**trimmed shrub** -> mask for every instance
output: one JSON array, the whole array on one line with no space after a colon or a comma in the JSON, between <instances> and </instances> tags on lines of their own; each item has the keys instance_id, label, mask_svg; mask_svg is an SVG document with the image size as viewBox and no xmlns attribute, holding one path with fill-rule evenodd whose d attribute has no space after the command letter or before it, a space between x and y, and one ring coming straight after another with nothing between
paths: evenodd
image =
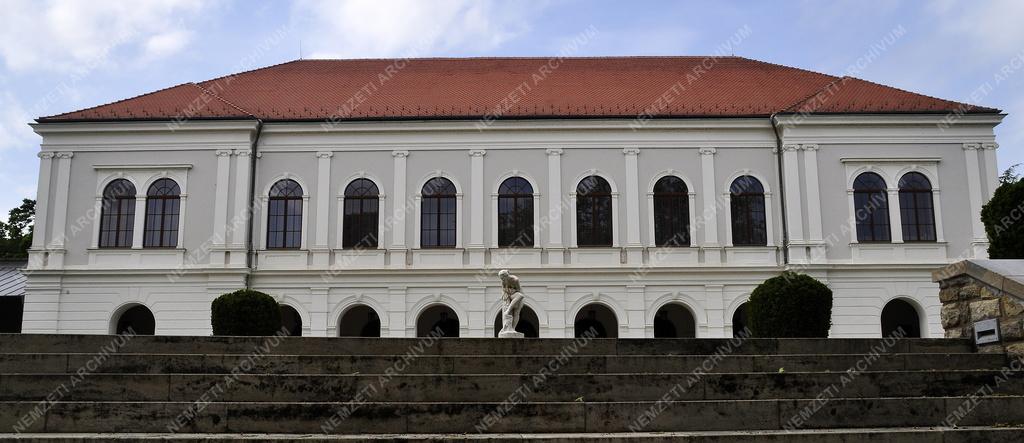
<instances>
[{"instance_id":1,"label":"trimmed shrub","mask_svg":"<svg viewBox=\"0 0 1024 443\"><path fill-rule=\"evenodd\" d=\"M1024 179L1015 181L1004 181L995 191L990 201L983 206L981 213L981 218L990 242L988 253L991 259L1019 259L1024 258L1024 204Z\"/></svg>"},{"instance_id":2,"label":"trimmed shrub","mask_svg":"<svg viewBox=\"0 0 1024 443\"><path fill-rule=\"evenodd\" d=\"M749 326L754 337L786 338L827 337L831 326L831 313L833 302L832 291L824 284L809 276L786 270L782 275L768 279L754 290L747 305Z\"/></svg>"},{"instance_id":3,"label":"trimmed shrub","mask_svg":"<svg viewBox=\"0 0 1024 443\"><path fill-rule=\"evenodd\" d=\"M234 292L222 295L213 301L211 308L211 321L214 335L223 336L266 336L275 335L282 327L279 303L272 297L262 292L243 289Z\"/></svg>"}]
</instances>

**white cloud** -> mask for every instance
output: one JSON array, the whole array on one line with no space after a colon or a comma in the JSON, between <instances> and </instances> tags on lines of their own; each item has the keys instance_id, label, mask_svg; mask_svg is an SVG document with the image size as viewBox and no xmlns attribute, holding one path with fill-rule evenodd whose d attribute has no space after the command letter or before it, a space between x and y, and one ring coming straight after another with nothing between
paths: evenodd
<instances>
[{"instance_id":1,"label":"white cloud","mask_svg":"<svg viewBox=\"0 0 1024 443\"><path fill-rule=\"evenodd\" d=\"M491 50L528 30L528 17L544 8L544 2L499 2L487 0L435 0L431 1L409 0L352 0L342 1L320 0L305 0L294 5L294 19L302 23L295 29L304 29L303 45L306 50L304 56L314 58L395 57L421 56L458 49L464 52L483 52Z\"/></svg>"},{"instance_id":2,"label":"white cloud","mask_svg":"<svg viewBox=\"0 0 1024 443\"><path fill-rule=\"evenodd\" d=\"M189 31L180 29L175 29L152 36L147 39L143 46L143 58L149 60L162 58L173 54L184 48L192 39L193 34Z\"/></svg>"},{"instance_id":3,"label":"white cloud","mask_svg":"<svg viewBox=\"0 0 1024 443\"><path fill-rule=\"evenodd\" d=\"M28 124L31 118L26 110L11 92L2 91L0 95L0 152L10 149L34 149L38 147L38 141Z\"/></svg>"},{"instance_id":4,"label":"white cloud","mask_svg":"<svg viewBox=\"0 0 1024 443\"><path fill-rule=\"evenodd\" d=\"M968 39L968 43L973 50L981 51L990 56L1002 57L1021 50L1024 45L1024 26L1020 26L1024 18L1024 1L1016 0L992 0L955 3L948 1L931 4L931 12L940 19L942 31Z\"/></svg>"},{"instance_id":5,"label":"white cloud","mask_svg":"<svg viewBox=\"0 0 1024 443\"><path fill-rule=\"evenodd\" d=\"M109 53L122 47L132 47L142 57L166 56L181 49L187 42L188 33L182 18L197 15L204 6L197 0L150 0L137 2L60 0L39 1L27 0L8 0L3 3L4 11L0 18L0 58L9 69L16 71L42 70L59 71L88 70L106 59Z\"/></svg>"}]
</instances>

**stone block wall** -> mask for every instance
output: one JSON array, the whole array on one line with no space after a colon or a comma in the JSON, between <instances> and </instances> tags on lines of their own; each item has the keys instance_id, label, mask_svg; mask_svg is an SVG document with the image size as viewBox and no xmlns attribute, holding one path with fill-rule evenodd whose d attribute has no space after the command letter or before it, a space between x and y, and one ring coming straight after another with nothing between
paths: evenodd
<instances>
[{"instance_id":1,"label":"stone block wall","mask_svg":"<svg viewBox=\"0 0 1024 443\"><path fill-rule=\"evenodd\" d=\"M947 338L973 338L973 324L978 321L998 318L1000 342L979 345L978 352L1004 352L1024 357L1024 284L1020 280L1024 267L1024 260L966 260L949 266L933 273L933 279L940 284L941 322Z\"/></svg>"}]
</instances>

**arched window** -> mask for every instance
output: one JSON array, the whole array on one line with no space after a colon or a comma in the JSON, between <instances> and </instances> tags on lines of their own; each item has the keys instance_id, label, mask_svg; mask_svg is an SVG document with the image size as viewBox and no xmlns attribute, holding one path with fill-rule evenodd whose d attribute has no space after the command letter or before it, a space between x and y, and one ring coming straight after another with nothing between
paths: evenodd
<instances>
[{"instance_id":1,"label":"arched window","mask_svg":"<svg viewBox=\"0 0 1024 443\"><path fill-rule=\"evenodd\" d=\"M417 337L460 337L460 323L457 315L452 308L442 304L438 304L430 307L424 310L417 319Z\"/></svg>"},{"instance_id":2,"label":"arched window","mask_svg":"<svg viewBox=\"0 0 1024 443\"><path fill-rule=\"evenodd\" d=\"M132 183L124 179L116 179L107 185L103 192L101 212L101 224L99 236L99 246L106 248L127 248L132 246L133 240L136 189Z\"/></svg>"},{"instance_id":3,"label":"arched window","mask_svg":"<svg viewBox=\"0 0 1024 443\"><path fill-rule=\"evenodd\" d=\"M379 316L375 310L369 306L360 304L347 309L344 314L340 317L338 325L338 335L342 337L381 337L381 321Z\"/></svg>"},{"instance_id":4,"label":"arched window","mask_svg":"<svg viewBox=\"0 0 1024 443\"><path fill-rule=\"evenodd\" d=\"M927 242L936 241L936 234L933 204L932 187L929 180L922 174L917 172L911 172L904 175L899 182L899 199L902 224L903 240L910 242Z\"/></svg>"},{"instance_id":5,"label":"arched window","mask_svg":"<svg viewBox=\"0 0 1024 443\"><path fill-rule=\"evenodd\" d=\"M609 184L604 178L597 176L588 176L578 183L576 192L577 242L577 246L612 246L612 203L611 188Z\"/></svg>"},{"instance_id":6,"label":"arched window","mask_svg":"<svg viewBox=\"0 0 1024 443\"><path fill-rule=\"evenodd\" d=\"M363 178L352 181L346 188L344 192L344 212L342 248L378 248L379 200L379 190L373 181Z\"/></svg>"},{"instance_id":7,"label":"arched window","mask_svg":"<svg viewBox=\"0 0 1024 443\"><path fill-rule=\"evenodd\" d=\"M598 303L592 303L585 306L576 314L574 322L574 329L575 337L580 338L586 336L593 338L618 338L618 322L614 313L610 308Z\"/></svg>"},{"instance_id":8,"label":"arched window","mask_svg":"<svg viewBox=\"0 0 1024 443\"><path fill-rule=\"evenodd\" d=\"M920 318L916 309L911 303L900 299L895 299L890 301L884 306L881 316L881 321L882 337L888 337L897 335L901 338L921 338Z\"/></svg>"},{"instance_id":9,"label":"arched window","mask_svg":"<svg viewBox=\"0 0 1024 443\"><path fill-rule=\"evenodd\" d=\"M520 177L512 177L503 181L499 187L498 198L498 245L502 247L534 247L533 200L533 189L528 181Z\"/></svg>"},{"instance_id":10,"label":"arched window","mask_svg":"<svg viewBox=\"0 0 1024 443\"><path fill-rule=\"evenodd\" d=\"M274 184L269 193L268 222L268 229L267 248L301 248L303 197L303 192L301 186L293 180L283 179Z\"/></svg>"},{"instance_id":11,"label":"arched window","mask_svg":"<svg viewBox=\"0 0 1024 443\"><path fill-rule=\"evenodd\" d=\"M891 240L888 203L888 196L885 182L878 174L867 172L859 175L855 180L853 185L854 193L854 213L858 242L887 242Z\"/></svg>"},{"instance_id":12,"label":"arched window","mask_svg":"<svg viewBox=\"0 0 1024 443\"><path fill-rule=\"evenodd\" d=\"M742 176L735 179L730 186L730 197L732 232L732 241L734 245L745 246L767 246L767 232L765 199L763 186L760 181L751 176Z\"/></svg>"},{"instance_id":13,"label":"arched window","mask_svg":"<svg viewBox=\"0 0 1024 443\"><path fill-rule=\"evenodd\" d=\"M123 312L118 316L113 333L120 335L124 334L139 335L155 335L155 320L153 314L147 307L140 305L134 305Z\"/></svg>"},{"instance_id":14,"label":"arched window","mask_svg":"<svg viewBox=\"0 0 1024 443\"><path fill-rule=\"evenodd\" d=\"M302 336L302 320L301 316L295 308L289 305L281 304L279 307L282 327L288 334L288 336Z\"/></svg>"},{"instance_id":15,"label":"arched window","mask_svg":"<svg viewBox=\"0 0 1024 443\"><path fill-rule=\"evenodd\" d=\"M429 180L422 188L421 229L421 248L452 248L456 246L457 215L456 188L450 180L442 177L436 177Z\"/></svg>"},{"instance_id":16,"label":"arched window","mask_svg":"<svg viewBox=\"0 0 1024 443\"><path fill-rule=\"evenodd\" d=\"M655 241L658 246L690 246L689 230L690 226L689 213L689 192L684 181L678 177L672 176L666 176L656 182L653 189L653 195L655 230Z\"/></svg>"},{"instance_id":17,"label":"arched window","mask_svg":"<svg viewBox=\"0 0 1024 443\"><path fill-rule=\"evenodd\" d=\"M180 189L175 181L167 178L163 178L154 182L147 191L147 198L144 237L144 247L177 247L180 200Z\"/></svg>"}]
</instances>

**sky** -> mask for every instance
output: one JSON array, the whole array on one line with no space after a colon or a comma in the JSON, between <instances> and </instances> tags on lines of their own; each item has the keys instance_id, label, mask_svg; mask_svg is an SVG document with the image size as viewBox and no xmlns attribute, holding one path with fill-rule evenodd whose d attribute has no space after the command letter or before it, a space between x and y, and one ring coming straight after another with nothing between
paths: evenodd
<instances>
[{"instance_id":1,"label":"sky","mask_svg":"<svg viewBox=\"0 0 1024 443\"><path fill-rule=\"evenodd\" d=\"M34 118L94 106L176 85L303 58L358 58L491 56L736 55L836 75L848 75L936 97L1003 109L1009 115L996 130L1000 170L1024 160L1024 0L926 1L690 1L480 0L298 0L293 2L262 0L0 0L0 157L0 220L24 198L35 198L40 138L27 126Z\"/></svg>"}]
</instances>

